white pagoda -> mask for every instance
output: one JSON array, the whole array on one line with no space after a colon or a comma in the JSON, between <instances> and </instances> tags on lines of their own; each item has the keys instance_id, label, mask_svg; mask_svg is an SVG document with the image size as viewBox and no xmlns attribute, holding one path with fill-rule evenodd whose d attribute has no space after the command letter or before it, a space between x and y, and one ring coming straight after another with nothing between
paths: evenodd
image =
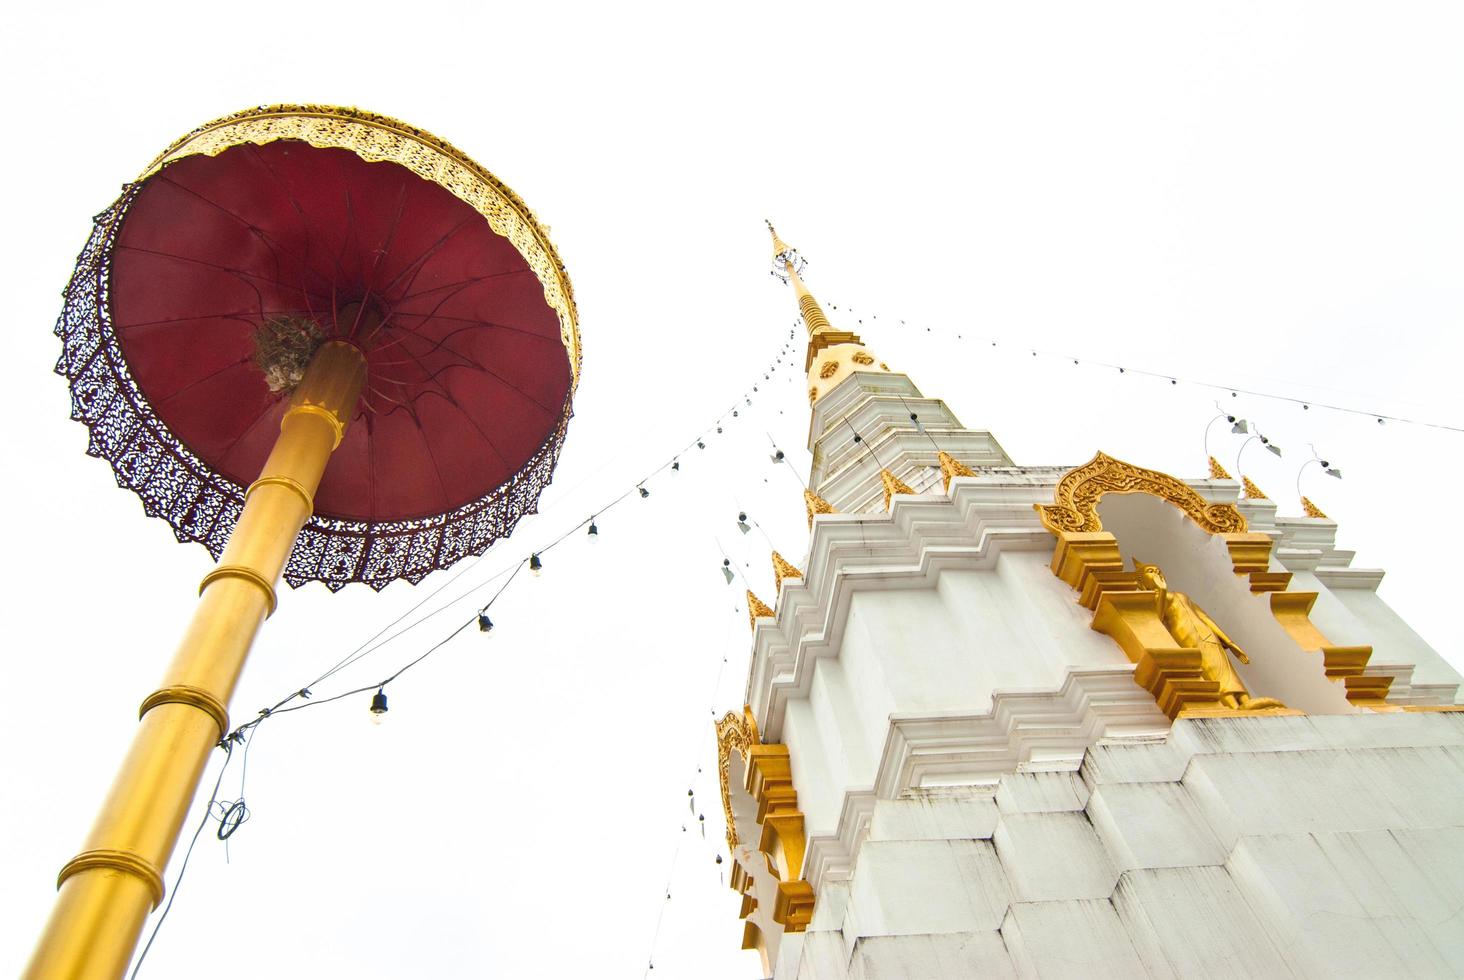
<instances>
[{"instance_id":1,"label":"white pagoda","mask_svg":"<svg viewBox=\"0 0 1464 980\"><path fill-rule=\"evenodd\" d=\"M990 432L966 429L945 405L887 366L855 334L835 329L799 278L800 258L774 234L774 268L793 284L808 333L807 371L812 413L808 552L800 567L774 554L778 591L770 606L748 593L754 639L744 707L716 724L734 889L743 895L744 947L759 949L776 980L991 977L1464 976L1464 727L1458 674L1375 594L1383 571L1351 567L1352 553L1335 547L1336 524L1307 502L1308 517L1283 517L1249 480L1235 481L1212 461L1209 479L1182 480L1098 453L1079 467L1015 466Z\"/></svg>"}]
</instances>

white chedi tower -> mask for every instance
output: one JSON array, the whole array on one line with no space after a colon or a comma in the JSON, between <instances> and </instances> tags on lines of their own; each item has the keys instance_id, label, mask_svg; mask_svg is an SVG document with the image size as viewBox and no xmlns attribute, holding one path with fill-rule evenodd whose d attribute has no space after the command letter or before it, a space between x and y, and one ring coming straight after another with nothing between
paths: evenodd
<instances>
[{"instance_id":1,"label":"white chedi tower","mask_svg":"<svg viewBox=\"0 0 1464 980\"><path fill-rule=\"evenodd\" d=\"M744 947L759 949L776 980L856 978L1464 975L1464 706L1456 706L1461 677L1375 595L1382 571L1351 568L1352 554L1334 547L1336 524L1322 516L1278 517L1274 504L1213 465L1210 479L1183 481L1099 454L1080 467L1015 467L989 432L965 429L946 406L882 363L858 336L834 328L799 278L799 257L774 235L775 268L793 284L809 334L810 540L802 571L775 554L776 610L749 594L754 644L744 707L716 725L735 889L743 895Z\"/></svg>"}]
</instances>

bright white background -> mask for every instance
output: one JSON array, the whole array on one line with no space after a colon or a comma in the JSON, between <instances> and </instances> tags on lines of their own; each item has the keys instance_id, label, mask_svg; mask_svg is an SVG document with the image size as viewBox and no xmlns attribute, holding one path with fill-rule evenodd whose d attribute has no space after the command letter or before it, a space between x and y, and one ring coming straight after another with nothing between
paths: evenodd
<instances>
[{"instance_id":1,"label":"bright white background","mask_svg":"<svg viewBox=\"0 0 1464 980\"><path fill-rule=\"evenodd\" d=\"M8 338L0 421L6 627L0 731L0 974L17 974L52 902L55 872L76 849L187 616L207 555L150 519L86 447L53 364L59 295L94 214L169 141L202 121L247 105L292 100L352 104L401 117L451 140L511 184L550 225L577 287L586 352L577 416L543 511L438 597L478 584L580 520L694 437L755 380L761 391L724 434L599 520L603 539L593 551L577 536L548 555L542 579L519 578L494 608L495 636L467 632L393 686L387 724L367 724L368 694L269 722L248 760L250 820L226 849L205 833L144 977L639 977L662 911L654 977L753 978L757 958L738 951L737 899L719 883L712 715L741 705L749 638L739 589L722 585L717 537L769 601L768 542L733 525L744 506L795 562L806 540L798 481L768 462L769 432L806 473L804 383L783 370L762 381L794 319L792 294L768 276L765 215L811 259L807 277L834 317L974 427L991 428L1018 463L1081 464L1097 449L1184 476L1205 474L1204 429L1218 397L1285 447L1283 460L1250 448L1245 470L1291 514L1308 441L1346 472L1340 484L1309 468L1302 489L1340 522L1339 542L1388 572L1384 595L1454 662L1464 661L1457 626L1457 533L1464 435L1072 365L1085 357L1458 425L1464 230L1461 22L1453 4L1113 4L830 6L304 4L11 5L0 21L0 79L7 93L1 252ZM442 575L414 588L286 591L233 701L237 721L307 681L436 588ZM472 613L482 591L369 658L318 696L379 679ZM1230 466L1240 444L1218 427L1210 448ZM686 808L688 787L709 821L704 844ZM237 759L222 794L237 796Z\"/></svg>"}]
</instances>

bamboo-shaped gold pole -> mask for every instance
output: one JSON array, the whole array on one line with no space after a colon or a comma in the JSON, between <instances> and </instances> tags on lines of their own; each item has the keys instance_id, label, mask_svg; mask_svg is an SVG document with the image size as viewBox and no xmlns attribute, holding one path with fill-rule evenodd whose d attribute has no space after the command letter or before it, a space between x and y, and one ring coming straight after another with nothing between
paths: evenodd
<instances>
[{"instance_id":1,"label":"bamboo-shaped gold pole","mask_svg":"<svg viewBox=\"0 0 1464 980\"><path fill-rule=\"evenodd\" d=\"M359 398L366 372L365 359L354 345L332 340L317 349L282 421L280 434L258 480L250 487L242 513L217 566L203 580L196 612L161 686L143 701L138 732L81 852L60 870L58 900L25 976L50 980L109 980L123 976L149 912L164 900L163 875L212 749L229 730L227 707L256 633L276 604L275 588L298 534L313 511L313 498L331 454L339 444Z\"/></svg>"}]
</instances>

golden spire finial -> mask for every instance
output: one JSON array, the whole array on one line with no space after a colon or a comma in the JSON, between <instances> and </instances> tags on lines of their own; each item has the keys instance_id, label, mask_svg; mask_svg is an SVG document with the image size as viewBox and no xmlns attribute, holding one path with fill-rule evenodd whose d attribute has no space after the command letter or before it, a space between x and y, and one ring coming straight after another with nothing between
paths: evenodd
<instances>
[{"instance_id":1,"label":"golden spire finial","mask_svg":"<svg viewBox=\"0 0 1464 980\"><path fill-rule=\"evenodd\" d=\"M755 628L757 618L771 617L775 615L774 611L758 598L752 591L748 590L746 594L749 616L750 627Z\"/></svg>"},{"instance_id":2,"label":"golden spire finial","mask_svg":"<svg viewBox=\"0 0 1464 980\"><path fill-rule=\"evenodd\" d=\"M1210 456L1208 460L1209 464L1209 474L1211 479L1221 479L1228 480L1232 479L1231 475L1227 472L1214 456Z\"/></svg>"},{"instance_id":3,"label":"golden spire finial","mask_svg":"<svg viewBox=\"0 0 1464 980\"><path fill-rule=\"evenodd\" d=\"M780 592L784 579L793 578L802 578L802 572L774 550L771 557L775 579L775 591Z\"/></svg>"},{"instance_id":4,"label":"golden spire finial","mask_svg":"<svg viewBox=\"0 0 1464 980\"><path fill-rule=\"evenodd\" d=\"M880 475L884 488L884 501L886 509L890 508L893 495L898 494L906 494L915 495L915 491L901 480L894 476L890 470L881 468Z\"/></svg>"},{"instance_id":5,"label":"golden spire finial","mask_svg":"<svg viewBox=\"0 0 1464 980\"><path fill-rule=\"evenodd\" d=\"M792 260L783 258L794 254L792 249L780 239L774 227L769 220L765 219L765 222L772 236L773 242L773 258L775 262L785 262L790 265Z\"/></svg>"},{"instance_id":6,"label":"golden spire finial","mask_svg":"<svg viewBox=\"0 0 1464 980\"><path fill-rule=\"evenodd\" d=\"M973 477L977 475L968 467L946 452L938 450L938 459L943 476L945 490L949 492L950 482L955 477Z\"/></svg>"},{"instance_id":7,"label":"golden spire finial","mask_svg":"<svg viewBox=\"0 0 1464 980\"><path fill-rule=\"evenodd\" d=\"M773 274L792 284L798 299L800 311L810 336L820 332L833 330L832 326L818 303L801 280L799 273L805 263L799 253L781 240L771 222L766 221L773 241Z\"/></svg>"},{"instance_id":8,"label":"golden spire finial","mask_svg":"<svg viewBox=\"0 0 1464 980\"><path fill-rule=\"evenodd\" d=\"M836 513L835 509L825 500L810 490L804 489L808 525L811 530L815 514L831 514Z\"/></svg>"},{"instance_id":9,"label":"golden spire finial","mask_svg":"<svg viewBox=\"0 0 1464 980\"><path fill-rule=\"evenodd\" d=\"M1310 518L1315 518L1329 520L1331 519L1315 505L1310 499L1302 495L1301 501L1305 515Z\"/></svg>"},{"instance_id":10,"label":"golden spire finial","mask_svg":"<svg viewBox=\"0 0 1464 980\"><path fill-rule=\"evenodd\" d=\"M834 328L819 304L801 280L800 275L805 263L799 253L781 240L769 220L768 226L773 243L773 274L793 285L797 297L800 313L808 332L809 338L805 367L810 382L809 395L811 404L838 385L844 378L855 372L872 370L877 362L881 371L889 372L888 366L876 359L855 333ZM815 357L826 351L816 363Z\"/></svg>"},{"instance_id":11,"label":"golden spire finial","mask_svg":"<svg viewBox=\"0 0 1464 980\"><path fill-rule=\"evenodd\" d=\"M1265 500L1269 499L1260 489L1256 484L1242 473L1241 478L1245 499L1254 499Z\"/></svg>"}]
</instances>

